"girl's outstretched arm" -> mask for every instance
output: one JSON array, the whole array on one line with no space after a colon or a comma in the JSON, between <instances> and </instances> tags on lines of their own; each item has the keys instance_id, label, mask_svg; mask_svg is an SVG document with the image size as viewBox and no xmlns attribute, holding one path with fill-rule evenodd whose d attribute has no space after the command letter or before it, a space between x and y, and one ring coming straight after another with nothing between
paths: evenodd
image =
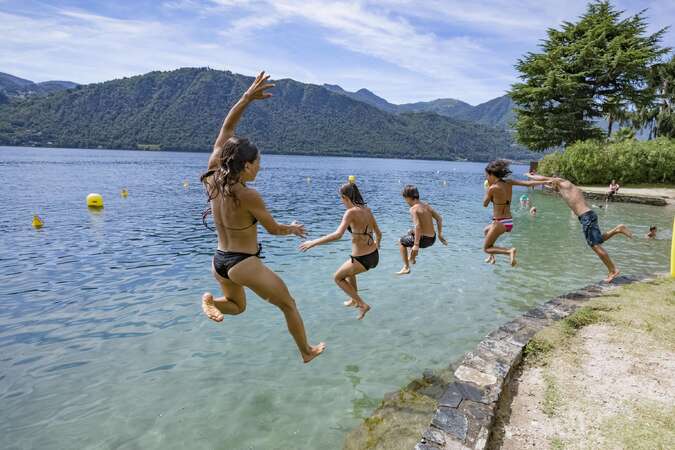
<instances>
[{"instance_id":1,"label":"girl's outstretched arm","mask_svg":"<svg viewBox=\"0 0 675 450\"><path fill-rule=\"evenodd\" d=\"M255 79L251 85L237 102L230 110L224 120L224 121L214 145L212 154L209 160L209 169L220 158L218 158L226 141L235 134L235 129L247 106L255 100L260 100L272 97L271 93L265 91L270 88L274 87L274 84L268 82L269 77L263 70Z\"/></svg>"},{"instance_id":2,"label":"girl's outstretched arm","mask_svg":"<svg viewBox=\"0 0 675 450\"><path fill-rule=\"evenodd\" d=\"M513 185L520 186L525 186L529 187L533 186L542 185L549 183L549 181L547 180L534 180L527 181L515 180L514 179L508 181Z\"/></svg>"},{"instance_id":3,"label":"girl's outstretched arm","mask_svg":"<svg viewBox=\"0 0 675 450\"><path fill-rule=\"evenodd\" d=\"M293 234L299 237L305 237L305 232L304 225L294 222L289 225L278 224L269 212L262 198L258 192L249 188L240 192L239 197L241 202L246 204L248 210L271 235L286 235Z\"/></svg>"},{"instance_id":4,"label":"girl's outstretched arm","mask_svg":"<svg viewBox=\"0 0 675 450\"><path fill-rule=\"evenodd\" d=\"M304 252L315 246L334 241L341 239L347 229L349 225L349 210L343 216L341 223L335 231L320 238L313 240L306 241L302 242L299 246L300 251Z\"/></svg>"}]
</instances>

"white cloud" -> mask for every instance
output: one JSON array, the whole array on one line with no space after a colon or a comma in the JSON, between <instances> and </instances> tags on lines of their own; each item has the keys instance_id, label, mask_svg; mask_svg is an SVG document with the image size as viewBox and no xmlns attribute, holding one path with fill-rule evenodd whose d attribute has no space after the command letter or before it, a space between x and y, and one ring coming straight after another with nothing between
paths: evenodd
<instances>
[{"instance_id":1,"label":"white cloud","mask_svg":"<svg viewBox=\"0 0 675 450\"><path fill-rule=\"evenodd\" d=\"M256 73L260 68L260 59L257 55L242 51L224 42L211 41L205 42L195 40L185 31L158 21L117 19L80 11L65 10L45 17L34 17L0 12L0 32L4 37L0 42L0 66L5 72L36 81L60 79L84 83L94 82L135 75L155 70L169 70L187 66L207 66L231 70L247 74ZM279 62L271 58L269 67L280 67ZM283 67L296 67L284 61Z\"/></svg>"}]
</instances>

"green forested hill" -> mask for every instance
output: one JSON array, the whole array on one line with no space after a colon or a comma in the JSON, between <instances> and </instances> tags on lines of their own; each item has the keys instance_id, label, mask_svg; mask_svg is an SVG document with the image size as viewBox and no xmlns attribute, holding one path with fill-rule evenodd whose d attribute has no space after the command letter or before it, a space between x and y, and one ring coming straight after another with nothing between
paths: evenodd
<instances>
[{"instance_id":1,"label":"green forested hill","mask_svg":"<svg viewBox=\"0 0 675 450\"><path fill-rule=\"evenodd\" d=\"M139 76L83 86L41 97L14 98L0 106L0 145L46 145L68 147L136 148L147 145L158 146L164 150L209 151L226 113L251 82L252 78L226 72L203 68L186 68L168 72L153 72ZM278 79L271 99L251 105L237 130L238 134L249 137L266 153L348 155L484 160L499 156L509 158L528 158L533 156L514 145L510 135L506 132L429 113L393 115L320 86Z\"/></svg>"}]
</instances>

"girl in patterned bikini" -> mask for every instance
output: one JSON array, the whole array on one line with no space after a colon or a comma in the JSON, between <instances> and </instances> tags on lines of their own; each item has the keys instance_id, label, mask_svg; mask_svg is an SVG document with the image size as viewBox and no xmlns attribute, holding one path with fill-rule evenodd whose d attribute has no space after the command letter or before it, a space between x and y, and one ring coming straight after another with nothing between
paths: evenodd
<instances>
[{"instance_id":1,"label":"girl in patterned bikini","mask_svg":"<svg viewBox=\"0 0 675 450\"><path fill-rule=\"evenodd\" d=\"M487 208L491 202L493 206L493 221L484 230L485 239L484 244L484 250L488 255L485 261L491 264L496 263L495 254L509 255L511 266L516 266L516 248L497 247L494 245L499 237L506 232L511 232L513 228L513 222L510 207L513 186L533 186L545 184L545 182L537 181L522 181L505 178L512 173L509 167L510 162L503 160L497 160L489 163L485 169L486 177L489 186L484 196L483 206Z\"/></svg>"}]
</instances>

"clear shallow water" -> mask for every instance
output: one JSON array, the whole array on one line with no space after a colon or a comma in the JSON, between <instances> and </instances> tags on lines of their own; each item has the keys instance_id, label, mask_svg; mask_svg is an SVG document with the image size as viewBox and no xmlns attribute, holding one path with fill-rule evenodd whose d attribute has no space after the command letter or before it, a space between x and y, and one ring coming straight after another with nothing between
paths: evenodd
<instances>
[{"instance_id":1,"label":"clear shallow water","mask_svg":"<svg viewBox=\"0 0 675 450\"><path fill-rule=\"evenodd\" d=\"M536 192L530 194L540 213L535 219L514 206L515 231L499 242L518 246L519 266L512 270L502 258L495 267L483 264L482 231L491 214L481 206L484 164L370 159L263 156L263 168L256 183L278 221L302 220L313 238L336 227L343 212L336 188L353 173L385 234L380 266L358 279L362 293L373 308L364 322L355 321L356 312L340 306L345 297L332 282L332 273L349 256L349 239L299 254L297 238L261 235L266 263L282 276L299 305L311 341L326 340L329 350L309 366L303 366L278 310L250 294L246 313L215 325L200 314L200 296L204 290L218 291L209 270L216 237L200 224L205 198L197 177L205 169L207 154L6 148L0 150L0 448L136 448L295 449L340 448L345 434L375 407L382 397L428 368L441 367L458 358L492 329L546 299L603 278L605 269L585 243L577 220L559 199ZM625 275L667 271L673 209L613 203L608 210L597 210L603 230L624 221L642 237L651 223L660 228L658 241L613 239L605 246ZM424 249L411 277L399 279L392 274L401 267L395 240L409 228L408 211L399 194L402 184L415 182L425 197L444 215L449 245ZM104 195L105 209L97 214L84 207L89 191ZM41 214L46 226L37 232L30 225L33 212ZM131 193L125 200L118 194L124 186ZM190 181L189 189L182 188L184 178Z\"/></svg>"}]
</instances>

